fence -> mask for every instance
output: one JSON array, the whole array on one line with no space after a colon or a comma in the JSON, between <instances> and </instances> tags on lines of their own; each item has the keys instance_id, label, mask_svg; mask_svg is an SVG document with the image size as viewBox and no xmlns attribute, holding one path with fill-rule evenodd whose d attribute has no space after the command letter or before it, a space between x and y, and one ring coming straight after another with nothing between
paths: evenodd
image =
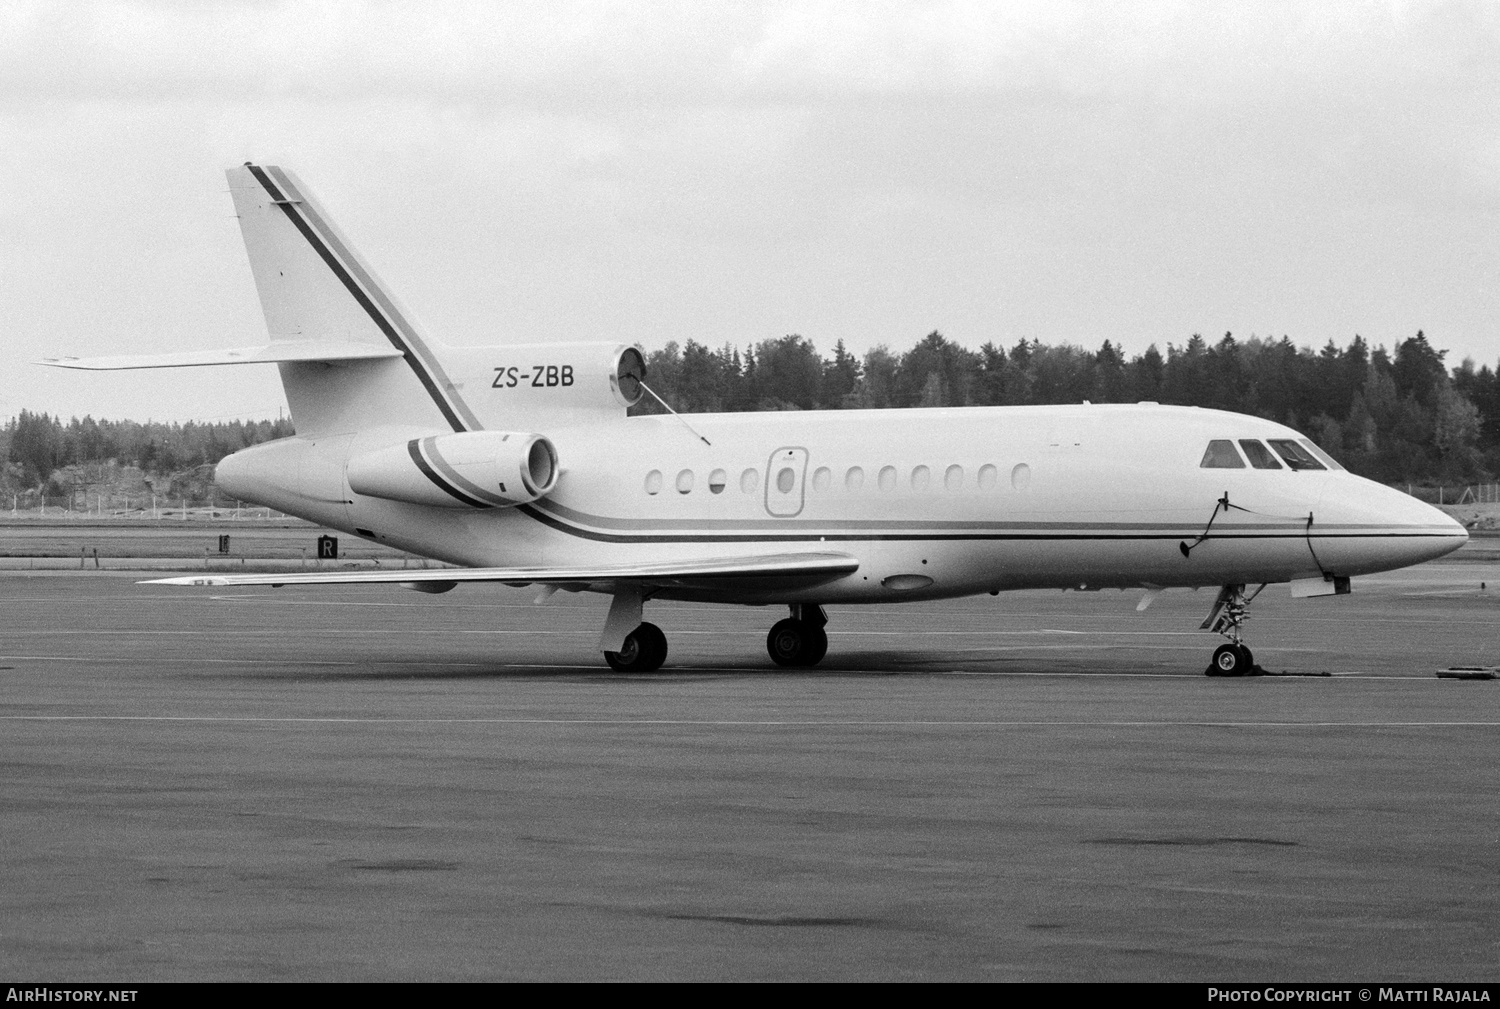
<instances>
[{"instance_id":1,"label":"fence","mask_svg":"<svg viewBox=\"0 0 1500 1009\"><path fill-rule=\"evenodd\" d=\"M65 496L45 496L34 493L12 494L8 510L0 504L0 516L15 519L63 519L68 520L113 519L251 521L286 520L286 514L264 507L246 505L236 500L215 496L207 500L187 498L169 499L163 496L141 495L77 493Z\"/></svg>"},{"instance_id":2,"label":"fence","mask_svg":"<svg viewBox=\"0 0 1500 1009\"><path fill-rule=\"evenodd\" d=\"M1500 483L1485 483L1487 484L1425 486L1405 485L1405 490L1411 495L1429 503L1443 505L1500 504Z\"/></svg>"}]
</instances>

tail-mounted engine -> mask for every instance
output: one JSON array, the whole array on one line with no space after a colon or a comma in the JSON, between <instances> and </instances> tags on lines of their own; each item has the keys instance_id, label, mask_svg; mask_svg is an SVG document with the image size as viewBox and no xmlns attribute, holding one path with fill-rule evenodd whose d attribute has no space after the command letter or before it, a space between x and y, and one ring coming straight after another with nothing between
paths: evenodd
<instances>
[{"instance_id":1,"label":"tail-mounted engine","mask_svg":"<svg viewBox=\"0 0 1500 1009\"><path fill-rule=\"evenodd\" d=\"M430 506L483 508L515 506L541 499L555 487L559 473L556 449L546 437L537 434L479 431L425 437L357 455L348 460L346 474L350 490L363 495Z\"/></svg>"}]
</instances>

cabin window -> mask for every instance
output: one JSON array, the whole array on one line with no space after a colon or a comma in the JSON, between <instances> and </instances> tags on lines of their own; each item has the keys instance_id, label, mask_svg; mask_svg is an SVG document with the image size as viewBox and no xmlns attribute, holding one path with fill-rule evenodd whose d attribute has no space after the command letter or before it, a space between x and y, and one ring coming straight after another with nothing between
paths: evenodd
<instances>
[{"instance_id":1,"label":"cabin window","mask_svg":"<svg viewBox=\"0 0 1500 1009\"><path fill-rule=\"evenodd\" d=\"M930 468L924 465L919 465L913 469L911 476L911 485L913 490L918 491L925 491L929 485L930 479Z\"/></svg>"},{"instance_id":2,"label":"cabin window","mask_svg":"<svg viewBox=\"0 0 1500 1009\"><path fill-rule=\"evenodd\" d=\"M981 490L991 490L996 486L998 478L998 472L996 467L992 464L986 464L980 468L978 476L978 485Z\"/></svg>"},{"instance_id":3,"label":"cabin window","mask_svg":"<svg viewBox=\"0 0 1500 1009\"><path fill-rule=\"evenodd\" d=\"M885 466L879 471L878 478L879 488L883 491L889 491L893 490L896 484L896 469L892 466Z\"/></svg>"},{"instance_id":4,"label":"cabin window","mask_svg":"<svg viewBox=\"0 0 1500 1009\"><path fill-rule=\"evenodd\" d=\"M688 469L684 469L677 474L676 483L676 489L681 494L687 494L691 492L694 482L694 474L692 470Z\"/></svg>"},{"instance_id":5,"label":"cabin window","mask_svg":"<svg viewBox=\"0 0 1500 1009\"><path fill-rule=\"evenodd\" d=\"M850 491L856 491L862 488L864 481L864 472L862 468L858 466L853 466L847 471L845 481L846 489Z\"/></svg>"},{"instance_id":6,"label":"cabin window","mask_svg":"<svg viewBox=\"0 0 1500 1009\"><path fill-rule=\"evenodd\" d=\"M1310 451L1314 456L1325 464L1329 469L1334 470L1343 471L1345 468L1335 460L1327 453L1310 440L1305 438L1300 440L1300 443Z\"/></svg>"},{"instance_id":7,"label":"cabin window","mask_svg":"<svg viewBox=\"0 0 1500 1009\"><path fill-rule=\"evenodd\" d=\"M1011 476L1011 481L1013 488L1018 491L1022 491L1028 488L1031 481L1031 471L1029 465L1024 463L1019 463L1013 468Z\"/></svg>"},{"instance_id":8,"label":"cabin window","mask_svg":"<svg viewBox=\"0 0 1500 1009\"><path fill-rule=\"evenodd\" d=\"M1323 470L1327 468L1320 462L1300 444L1296 441L1289 439L1270 439L1269 443L1292 470Z\"/></svg>"},{"instance_id":9,"label":"cabin window","mask_svg":"<svg viewBox=\"0 0 1500 1009\"><path fill-rule=\"evenodd\" d=\"M1245 468L1245 463L1236 450L1231 440L1225 439L1211 440L1200 464L1200 468L1231 468L1240 469Z\"/></svg>"},{"instance_id":10,"label":"cabin window","mask_svg":"<svg viewBox=\"0 0 1500 1009\"><path fill-rule=\"evenodd\" d=\"M957 465L952 465L947 468L944 478L944 482L946 489L950 492L956 492L962 488L964 479L964 472L962 467Z\"/></svg>"},{"instance_id":11,"label":"cabin window","mask_svg":"<svg viewBox=\"0 0 1500 1009\"><path fill-rule=\"evenodd\" d=\"M831 488L831 471L826 467L820 467L815 472L813 478L813 491L820 493L825 493Z\"/></svg>"},{"instance_id":12,"label":"cabin window","mask_svg":"<svg viewBox=\"0 0 1500 1009\"><path fill-rule=\"evenodd\" d=\"M778 471L776 478L776 486L779 492L785 494L790 493L795 485L796 481L796 474L792 467L784 467Z\"/></svg>"},{"instance_id":13,"label":"cabin window","mask_svg":"<svg viewBox=\"0 0 1500 1009\"><path fill-rule=\"evenodd\" d=\"M742 492L748 494L756 492L759 482L758 472L754 468L750 468L743 471L740 480L740 485Z\"/></svg>"},{"instance_id":14,"label":"cabin window","mask_svg":"<svg viewBox=\"0 0 1500 1009\"><path fill-rule=\"evenodd\" d=\"M721 469L714 469L709 477L709 488L712 494L716 495L722 493L726 487L727 477L725 470Z\"/></svg>"},{"instance_id":15,"label":"cabin window","mask_svg":"<svg viewBox=\"0 0 1500 1009\"><path fill-rule=\"evenodd\" d=\"M1250 463L1255 469L1278 470L1282 468L1275 456L1261 441L1250 439L1241 439L1239 443Z\"/></svg>"}]
</instances>

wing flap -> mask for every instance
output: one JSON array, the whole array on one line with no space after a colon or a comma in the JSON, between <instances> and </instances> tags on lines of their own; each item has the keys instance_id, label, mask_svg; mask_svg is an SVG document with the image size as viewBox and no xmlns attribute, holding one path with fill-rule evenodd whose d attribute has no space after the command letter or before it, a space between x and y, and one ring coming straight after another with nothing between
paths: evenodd
<instances>
[{"instance_id":1,"label":"wing flap","mask_svg":"<svg viewBox=\"0 0 1500 1009\"><path fill-rule=\"evenodd\" d=\"M84 358L68 357L42 359L39 363L60 368L103 371L293 362L326 362L398 358L403 355L393 347L343 341L300 341L226 350L191 351L153 355L117 356Z\"/></svg>"},{"instance_id":2,"label":"wing flap","mask_svg":"<svg viewBox=\"0 0 1500 1009\"><path fill-rule=\"evenodd\" d=\"M833 553L810 553L719 558L697 561L615 565L592 567L464 568L408 570L342 571L254 574L203 574L142 581L146 584L217 587L246 586L397 584L419 585L464 582L497 582L515 585L537 584L579 586L622 583L655 586L708 587L736 581L753 580L765 583L777 580L802 583L830 581L858 570L858 561L850 555Z\"/></svg>"}]
</instances>

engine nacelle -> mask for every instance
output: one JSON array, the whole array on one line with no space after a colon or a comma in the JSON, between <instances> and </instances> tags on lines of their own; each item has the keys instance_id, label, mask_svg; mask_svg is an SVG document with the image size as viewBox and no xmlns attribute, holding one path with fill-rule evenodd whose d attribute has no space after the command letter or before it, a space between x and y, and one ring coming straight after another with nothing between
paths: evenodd
<instances>
[{"instance_id":1,"label":"engine nacelle","mask_svg":"<svg viewBox=\"0 0 1500 1009\"><path fill-rule=\"evenodd\" d=\"M350 489L358 494L430 506L484 508L513 506L539 500L555 487L559 473L556 449L546 437L537 434L479 431L423 437L354 456L348 460L346 475Z\"/></svg>"}]
</instances>

